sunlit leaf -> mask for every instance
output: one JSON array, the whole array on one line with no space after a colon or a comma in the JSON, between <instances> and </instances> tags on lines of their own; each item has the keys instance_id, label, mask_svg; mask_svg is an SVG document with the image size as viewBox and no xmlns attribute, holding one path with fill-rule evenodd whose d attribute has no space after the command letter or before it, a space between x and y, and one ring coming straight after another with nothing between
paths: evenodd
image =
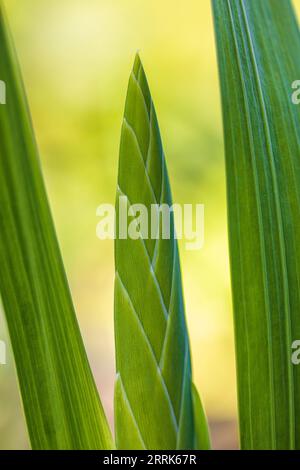
<instances>
[{"instance_id":1,"label":"sunlit leaf","mask_svg":"<svg viewBox=\"0 0 300 470\"><path fill-rule=\"evenodd\" d=\"M300 368L291 364L292 342L300 337L300 110L292 101L292 83L300 77L300 44L299 29L289 0L213 0L222 96L227 175L230 251L235 323L241 444L244 449L300 449Z\"/></svg>"},{"instance_id":2,"label":"sunlit leaf","mask_svg":"<svg viewBox=\"0 0 300 470\"><path fill-rule=\"evenodd\" d=\"M174 221L171 213L170 239L163 239L161 230L156 240L151 238L151 220L149 220L148 238L140 236L137 240L119 238L120 217L119 197L123 198L127 209L134 204L144 204L150 214L152 205L165 203L171 206L172 202L166 166L155 112L143 68L137 55L130 78L121 137L117 199L116 277L115 286L115 314L117 377L115 396L115 412L116 440L118 448L174 449L192 449L195 441L195 425L192 394L190 351L184 312L177 241L174 236ZM206 428L206 421L202 417L202 425ZM135 222L131 217L127 225Z\"/></svg>"},{"instance_id":3,"label":"sunlit leaf","mask_svg":"<svg viewBox=\"0 0 300 470\"><path fill-rule=\"evenodd\" d=\"M6 104L0 104L0 288L16 364L25 413L31 442L34 449L94 449L109 448L113 446L109 430L89 366L76 319L47 200L40 167L37 150L18 66L1 8L0 13L0 78L6 85Z\"/></svg>"},{"instance_id":4,"label":"sunlit leaf","mask_svg":"<svg viewBox=\"0 0 300 470\"><path fill-rule=\"evenodd\" d=\"M206 417L199 395L197 390L194 384L192 384L192 393L194 412L194 428L195 426L194 435L194 449L209 450L211 445L210 442L210 436L208 427L206 424Z\"/></svg>"}]
</instances>

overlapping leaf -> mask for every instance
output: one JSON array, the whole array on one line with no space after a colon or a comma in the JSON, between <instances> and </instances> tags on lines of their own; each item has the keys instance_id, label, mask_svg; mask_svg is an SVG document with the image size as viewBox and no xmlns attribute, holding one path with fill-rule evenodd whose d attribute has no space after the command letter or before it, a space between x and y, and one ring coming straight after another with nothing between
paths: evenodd
<instances>
[{"instance_id":1,"label":"overlapping leaf","mask_svg":"<svg viewBox=\"0 0 300 470\"><path fill-rule=\"evenodd\" d=\"M236 337L241 442L243 448L300 449L300 368L291 363L292 342L300 337L300 121L300 108L291 101L292 83L300 77L300 41L299 30L289 0L213 0L222 94L227 176L230 249Z\"/></svg>"},{"instance_id":2,"label":"overlapping leaf","mask_svg":"<svg viewBox=\"0 0 300 470\"><path fill-rule=\"evenodd\" d=\"M108 427L89 366L76 319L45 192L36 146L19 71L1 8L0 13L0 78L6 85L6 104L0 104L0 288L16 363L25 413L33 449L94 449L109 448L113 446Z\"/></svg>"},{"instance_id":3,"label":"overlapping leaf","mask_svg":"<svg viewBox=\"0 0 300 470\"><path fill-rule=\"evenodd\" d=\"M151 205L172 204L171 195L165 161L155 112L143 68L137 55L129 83L121 140L117 198L117 236L120 228L120 197L125 201L126 209L135 204L142 204L149 210L149 237L140 236L137 240L116 238L115 319L117 368L117 378L115 396L116 439L118 448L175 449L192 449L195 441L195 424L193 404L189 344L185 322L177 241L174 236L174 222L172 212L170 220L170 239L163 239L161 230L157 239L151 239ZM200 417L202 427L207 429L203 411ZM128 223L134 223L134 219L129 219Z\"/></svg>"}]
</instances>

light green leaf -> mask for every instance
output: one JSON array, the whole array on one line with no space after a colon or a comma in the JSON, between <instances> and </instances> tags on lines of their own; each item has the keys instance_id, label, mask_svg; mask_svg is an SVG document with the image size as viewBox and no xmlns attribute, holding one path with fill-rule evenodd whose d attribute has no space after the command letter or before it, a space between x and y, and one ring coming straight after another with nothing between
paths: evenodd
<instances>
[{"instance_id":1,"label":"light green leaf","mask_svg":"<svg viewBox=\"0 0 300 470\"><path fill-rule=\"evenodd\" d=\"M289 0L213 0L222 94L227 176L230 250L235 324L241 444L244 449L300 449L300 368L291 364L292 342L300 337L300 108L292 103L292 83L300 77L300 44L299 29Z\"/></svg>"},{"instance_id":2,"label":"light green leaf","mask_svg":"<svg viewBox=\"0 0 300 470\"><path fill-rule=\"evenodd\" d=\"M76 319L51 217L41 173L37 150L20 74L2 10L0 12L0 79L6 84L6 104L0 104L0 288L16 364L25 413L33 449L96 449L109 448L113 446L109 430L89 366Z\"/></svg>"},{"instance_id":3,"label":"light green leaf","mask_svg":"<svg viewBox=\"0 0 300 470\"><path fill-rule=\"evenodd\" d=\"M206 423L207 423L206 415L200 398L197 390L194 384L192 384L192 393L194 412L194 421L195 425L194 440L194 449L205 450L210 450L211 446L210 436L208 427Z\"/></svg>"},{"instance_id":4,"label":"light green leaf","mask_svg":"<svg viewBox=\"0 0 300 470\"><path fill-rule=\"evenodd\" d=\"M184 313L177 242L174 236L174 221L171 213L170 239L163 239L161 231L157 240L150 238L151 223L149 219L149 238L140 237L136 240L116 238L115 324L116 338L117 379L115 397L115 418L117 447L131 449L139 448L154 449L193 449L195 434L189 344ZM137 55L130 78L121 137L117 199L117 236L120 228L119 218L121 213L119 198L123 197L127 209L134 204L145 204L150 215L152 205L165 203L171 206L172 202L167 172L156 115L141 62ZM129 224L138 222L130 218Z\"/></svg>"}]
</instances>

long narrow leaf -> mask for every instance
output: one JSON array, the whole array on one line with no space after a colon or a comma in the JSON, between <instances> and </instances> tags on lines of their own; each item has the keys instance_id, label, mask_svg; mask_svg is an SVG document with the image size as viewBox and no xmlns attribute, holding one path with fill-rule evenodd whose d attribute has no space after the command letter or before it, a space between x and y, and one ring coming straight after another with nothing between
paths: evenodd
<instances>
[{"instance_id":1,"label":"long narrow leaf","mask_svg":"<svg viewBox=\"0 0 300 470\"><path fill-rule=\"evenodd\" d=\"M0 104L0 287L16 364L20 386L31 441L33 449L99 449L112 447L111 437L89 366L76 319L55 233L50 213L38 159L38 155L18 66L1 8L0 13L0 78L6 85L6 104Z\"/></svg>"},{"instance_id":2,"label":"long narrow leaf","mask_svg":"<svg viewBox=\"0 0 300 470\"><path fill-rule=\"evenodd\" d=\"M300 42L299 29L289 0L213 0L222 94L227 176L230 250L235 322L241 443L243 448L256 449L300 449L300 368L291 364L292 341L300 338L300 115L300 108L291 101L292 83L300 77Z\"/></svg>"},{"instance_id":3,"label":"long narrow leaf","mask_svg":"<svg viewBox=\"0 0 300 470\"><path fill-rule=\"evenodd\" d=\"M117 377L115 396L116 439L118 448L175 449L192 449L195 441L195 432L189 344L184 313L177 242L174 236L174 221L171 213L170 239L163 239L160 232L158 239L151 238L151 220L149 220L148 238L142 235L136 239L118 237L121 226L119 219L121 215L120 198L124 200L126 210L134 204L143 204L151 214L151 205L172 204L168 176L155 112L143 68L137 55L130 78L121 137L117 199L116 277L115 288L115 314ZM201 412L202 426L206 428L206 420ZM132 218L128 224L135 223Z\"/></svg>"}]
</instances>

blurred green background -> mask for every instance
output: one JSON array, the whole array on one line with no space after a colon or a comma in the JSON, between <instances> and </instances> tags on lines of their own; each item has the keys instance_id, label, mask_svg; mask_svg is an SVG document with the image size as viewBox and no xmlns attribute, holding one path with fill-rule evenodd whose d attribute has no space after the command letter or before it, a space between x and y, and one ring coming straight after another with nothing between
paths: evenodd
<instances>
[{"instance_id":1,"label":"blurred green background","mask_svg":"<svg viewBox=\"0 0 300 470\"><path fill-rule=\"evenodd\" d=\"M82 333L104 406L111 423L113 419L114 356L113 303L114 262L112 241L101 241L96 238L96 207L102 203L114 203L116 184L120 129L128 80L135 54L139 50L148 78L159 120L175 203L205 203L205 245L200 251L185 251L184 242L180 243L186 310L191 342L194 377L203 399L211 425L214 448L236 448L238 444L236 425L236 395L233 332L227 240L225 184L221 113L211 7L209 0L91 0L87 1L75 0L10 0L5 3L24 77L50 201ZM0 449L16 449L29 448L4 316L0 311L0 339L8 341L8 364L0 367ZM300 12L300 0L295 0L294 5Z\"/></svg>"}]
</instances>

